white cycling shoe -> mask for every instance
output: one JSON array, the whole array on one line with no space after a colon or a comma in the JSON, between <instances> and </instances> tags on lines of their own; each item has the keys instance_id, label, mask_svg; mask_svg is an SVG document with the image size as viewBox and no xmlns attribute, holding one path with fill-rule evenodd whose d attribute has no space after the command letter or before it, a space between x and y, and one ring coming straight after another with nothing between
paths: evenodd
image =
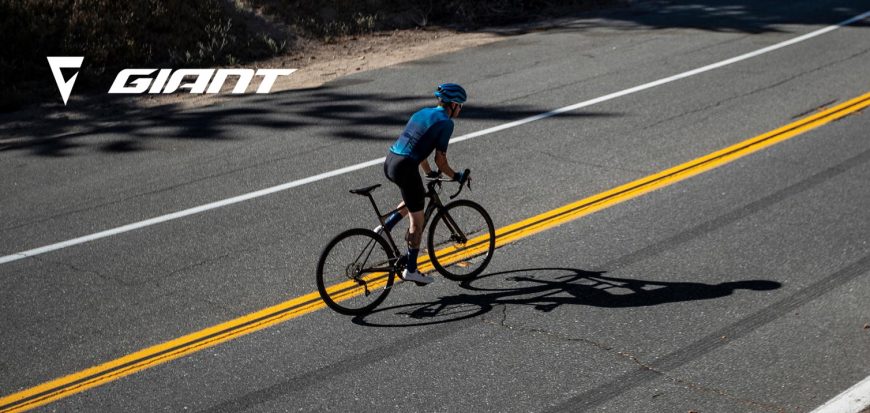
<instances>
[{"instance_id":1,"label":"white cycling shoe","mask_svg":"<svg viewBox=\"0 0 870 413\"><path fill-rule=\"evenodd\" d=\"M406 268L399 277L405 281L412 281L420 285L426 285L432 283L435 278L423 275L416 271L410 273Z\"/></svg>"}]
</instances>

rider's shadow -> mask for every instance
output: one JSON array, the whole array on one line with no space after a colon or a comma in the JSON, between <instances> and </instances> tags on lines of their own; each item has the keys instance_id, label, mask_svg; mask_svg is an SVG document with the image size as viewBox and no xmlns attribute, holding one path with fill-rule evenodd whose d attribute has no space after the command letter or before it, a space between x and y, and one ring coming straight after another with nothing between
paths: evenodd
<instances>
[{"instance_id":1,"label":"rider's shadow","mask_svg":"<svg viewBox=\"0 0 870 413\"><path fill-rule=\"evenodd\" d=\"M370 314L354 318L354 322L361 325L398 327L437 324L475 317L489 312L496 306L529 306L539 311L548 312L565 305L578 305L613 308L653 306L668 303L714 299L728 296L738 289L762 291L781 288L781 283L767 280L745 280L711 284L692 282L666 282L604 276L604 272L595 272L566 268L538 268L492 273L461 284L469 293L447 296L428 302L406 304L378 309Z\"/></svg>"}]
</instances>

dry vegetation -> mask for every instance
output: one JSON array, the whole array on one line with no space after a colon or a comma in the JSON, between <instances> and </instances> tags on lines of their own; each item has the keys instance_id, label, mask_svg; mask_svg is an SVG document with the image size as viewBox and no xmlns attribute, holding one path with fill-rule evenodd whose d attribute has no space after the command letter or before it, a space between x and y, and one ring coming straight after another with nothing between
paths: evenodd
<instances>
[{"instance_id":1,"label":"dry vegetation","mask_svg":"<svg viewBox=\"0 0 870 413\"><path fill-rule=\"evenodd\" d=\"M319 0L142 0L129 2L110 0L0 0L0 27L4 28L4 47L0 49L0 86L5 92L0 99L0 111L11 111L56 94L46 56L87 56L75 87L77 91L106 87L118 69L126 67L175 67L232 66L301 52L312 44L331 44L350 36L388 30L436 26L463 31L473 30L482 26L519 22L579 9L614 3L621 0L570 0L561 2L538 0L499 0L484 2L465 0Z\"/></svg>"}]
</instances>

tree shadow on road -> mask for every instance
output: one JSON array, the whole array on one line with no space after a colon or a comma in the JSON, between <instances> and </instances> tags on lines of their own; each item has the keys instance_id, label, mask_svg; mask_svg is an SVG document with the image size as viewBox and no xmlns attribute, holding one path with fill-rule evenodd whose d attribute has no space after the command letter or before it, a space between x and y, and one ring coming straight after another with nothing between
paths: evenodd
<instances>
[{"instance_id":1,"label":"tree shadow on road","mask_svg":"<svg viewBox=\"0 0 870 413\"><path fill-rule=\"evenodd\" d=\"M367 315L353 318L354 323L367 326L402 327L439 324L477 317L503 306L526 306L542 312L549 312L564 306L578 305L609 308L642 307L678 302L715 299L728 296L740 289L759 291L773 290L781 287L780 283L768 280L744 280L712 284L692 282L669 282L610 277L601 272L593 272L568 268L535 268L493 273L460 284L470 293L441 297L434 301L399 305L379 309Z\"/></svg>"},{"instance_id":2,"label":"tree shadow on road","mask_svg":"<svg viewBox=\"0 0 870 413\"><path fill-rule=\"evenodd\" d=\"M666 0L637 1L632 5L602 12L584 13L561 19L555 23L532 24L485 30L504 35L515 35L538 31L553 33L583 31L602 27L630 31L634 30L691 29L716 32L730 32L752 34L771 32L784 32L782 25L792 24L801 25L830 25L855 16L870 9L870 1L839 0L823 2L790 2L786 8L780 0L704 0L688 1ZM866 22L854 22L853 26L868 26Z\"/></svg>"},{"instance_id":3,"label":"tree shadow on road","mask_svg":"<svg viewBox=\"0 0 870 413\"><path fill-rule=\"evenodd\" d=\"M41 116L0 118L0 152L20 153L48 157L61 157L97 151L109 154L121 154L156 148L162 142L177 140L225 141L255 139L259 136L285 133L292 139L290 132L299 128L324 127L313 131L314 137L337 140L395 140L411 113L421 107L434 105L434 98L427 94L418 96L363 92L325 85L321 87L273 93L267 98L255 96L229 98L229 102L196 109L185 108L182 104L167 104L155 107L139 107L132 98L107 97L102 102L83 102L81 111L72 107L66 115L50 117ZM545 112L551 108L522 105L469 105L462 115L462 119L493 120L498 121L515 120ZM617 116L618 114L598 112L572 112L558 115L564 117Z\"/></svg>"}]
</instances>

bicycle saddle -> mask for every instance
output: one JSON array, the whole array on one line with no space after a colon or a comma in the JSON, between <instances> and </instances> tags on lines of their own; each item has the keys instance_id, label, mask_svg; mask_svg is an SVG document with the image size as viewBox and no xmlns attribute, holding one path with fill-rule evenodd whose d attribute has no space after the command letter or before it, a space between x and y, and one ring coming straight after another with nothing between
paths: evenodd
<instances>
[{"instance_id":1,"label":"bicycle saddle","mask_svg":"<svg viewBox=\"0 0 870 413\"><path fill-rule=\"evenodd\" d=\"M370 194L370 192L377 188L381 186L381 184L377 184L368 187L357 189L350 190L350 193L366 196Z\"/></svg>"}]
</instances>

